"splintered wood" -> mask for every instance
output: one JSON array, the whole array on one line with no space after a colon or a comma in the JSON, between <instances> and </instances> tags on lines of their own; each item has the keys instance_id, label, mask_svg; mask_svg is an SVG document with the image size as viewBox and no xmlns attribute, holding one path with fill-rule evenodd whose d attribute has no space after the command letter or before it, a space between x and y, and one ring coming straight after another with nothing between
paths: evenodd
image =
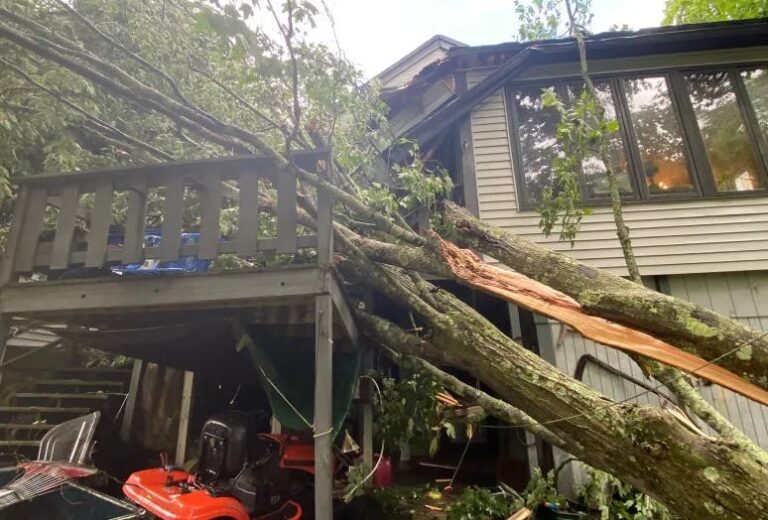
<instances>
[{"instance_id":1,"label":"splintered wood","mask_svg":"<svg viewBox=\"0 0 768 520\"><path fill-rule=\"evenodd\" d=\"M474 288L493 295L542 315L552 318L571 327L587 338L605 345L652 359L664 364L675 367L729 389L755 401L768 405L768 392L725 369L649 335L626 326L586 313L580 304L569 296L519 273L489 265L470 250L460 248L451 243L440 240L440 253L458 280Z\"/></svg>"}]
</instances>

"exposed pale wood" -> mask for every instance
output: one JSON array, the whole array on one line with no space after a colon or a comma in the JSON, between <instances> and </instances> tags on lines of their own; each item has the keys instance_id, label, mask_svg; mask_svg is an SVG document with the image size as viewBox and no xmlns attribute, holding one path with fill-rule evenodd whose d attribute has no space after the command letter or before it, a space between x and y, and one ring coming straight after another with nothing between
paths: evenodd
<instances>
[{"instance_id":1,"label":"exposed pale wood","mask_svg":"<svg viewBox=\"0 0 768 520\"><path fill-rule=\"evenodd\" d=\"M143 361L137 359L133 361L133 365L129 387L128 394L126 398L125 408L120 431L120 436L124 443L129 443L131 439L132 426L135 413L136 404L142 375Z\"/></svg>"},{"instance_id":2,"label":"exposed pale wood","mask_svg":"<svg viewBox=\"0 0 768 520\"><path fill-rule=\"evenodd\" d=\"M79 185L67 185L62 190L62 204L59 212L52 252L50 265L51 269L65 269L69 264L69 256L72 245L73 235L76 223L76 214L79 204Z\"/></svg>"},{"instance_id":3,"label":"exposed pale wood","mask_svg":"<svg viewBox=\"0 0 768 520\"><path fill-rule=\"evenodd\" d=\"M297 181L295 176L282 171L276 178L277 196L277 253L292 253L296 251L297 193Z\"/></svg>"},{"instance_id":4,"label":"exposed pale wood","mask_svg":"<svg viewBox=\"0 0 768 520\"><path fill-rule=\"evenodd\" d=\"M124 245L122 253L122 259L123 263L128 264L136 263L141 260L144 243L144 235L146 204L146 199L148 187L146 177L140 177L129 184L129 190L124 240Z\"/></svg>"},{"instance_id":5,"label":"exposed pale wood","mask_svg":"<svg viewBox=\"0 0 768 520\"><path fill-rule=\"evenodd\" d=\"M145 313L164 306L192 307L225 306L243 306L261 299L276 299L315 295L326 293L325 272L314 267L266 271L244 271L221 273L187 274L183 277L75 280L30 284L8 285L0 294L0 312L17 315L43 313L50 315L63 315L101 311L121 311L139 310Z\"/></svg>"},{"instance_id":6,"label":"exposed pale wood","mask_svg":"<svg viewBox=\"0 0 768 520\"><path fill-rule=\"evenodd\" d=\"M99 267L103 265L105 261L109 229L111 222L111 209L113 197L113 187L112 183L108 181L100 182L96 189L95 194L94 208L91 217L90 228L88 238L88 246L85 264L86 267Z\"/></svg>"},{"instance_id":7,"label":"exposed pale wood","mask_svg":"<svg viewBox=\"0 0 768 520\"><path fill-rule=\"evenodd\" d=\"M218 244L220 237L220 217L222 192L221 179L219 175L214 174L204 176L201 187L202 189L201 200L201 229L200 244L198 256L201 259L215 259L218 255Z\"/></svg>"},{"instance_id":8,"label":"exposed pale wood","mask_svg":"<svg viewBox=\"0 0 768 520\"><path fill-rule=\"evenodd\" d=\"M29 188L25 187L21 187L14 202L13 219L3 254L0 258L0 288L12 279L17 251L17 247L21 237L21 230L26 213L29 194Z\"/></svg>"},{"instance_id":9,"label":"exposed pale wood","mask_svg":"<svg viewBox=\"0 0 768 520\"><path fill-rule=\"evenodd\" d=\"M167 262L177 260L180 255L183 211L184 205L184 178L180 176L176 176L168 179L166 186L165 197L163 209L162 235L160 245L160 261Z\"/></svg>"},{"instance_id":10,"label":"exposed pale wood","mask_svg":"<svg viewBox=\"0 0 768 520\"><path fill-rule=\"evenodd\" d=\"M31 271L34 266L34 260L46 206L47 192L45 188L31 188L25 206L25 212L22 218L21 228L14 266L14 271L21 272Z\"/></svg>"},{"instance_id":11,"label":"exposed pale wood","mask_svg":"<svg viewBox=\"0 0 768 520\"><path fill-rule=\"evenodd\" d=\"M237 240L237 246L236 250L237 254L244 257L251 256L256 253L257 247L256 243L258 230L258 193L259 177L253 172L249 171L242 174L239 179L239 204Z\"/></svg>"},{"instance_id":12,"label":"exposed pale wood","mask_svg":"<svg viewBox=\"0 0 768 520\"><path fill-rule=\"evenodd\" d=\"M333 426L332 405L332 383L333 379L332 342L333 302L330 295L320 295L315 298L316 319L315 334L315 392L314 399L315 477L315 517L319 520L331 520L333 516L332 498L333 479L332 430Z\"/></svg>"},{"instance_id":13,"label":"exposed pale wood","mask_svg":"<svg viewBox=\"0 0 768 520\"><path fill-rule=\"evenodd\" d=\"M586 314L579 303L567 295L516 272L501 269L485 263L471 251L462 249L448 242L441 241L441 254L457 278L468 285L540 314L551 317L573 328L587 338L624 351L641 355L688 372L695 371L697 376L718 384L758 402L768 405L768 392L718 365L711 364L699 357L679 349L652 336L596 316Z\"/></svg>"},{"instance_id":14,"label":"exposed pale wood","mask_svg":"<svg viewBox=\"0 0 768 520\"><path fill-rule=\"evenodd\" d=\"M187 442L188 433L194 385L194 372L189 371L185 371L184 376L182 393L180 407L179 424L175 457L176 466L183 467L186 460Z\"/></svg>"}]
</instances>

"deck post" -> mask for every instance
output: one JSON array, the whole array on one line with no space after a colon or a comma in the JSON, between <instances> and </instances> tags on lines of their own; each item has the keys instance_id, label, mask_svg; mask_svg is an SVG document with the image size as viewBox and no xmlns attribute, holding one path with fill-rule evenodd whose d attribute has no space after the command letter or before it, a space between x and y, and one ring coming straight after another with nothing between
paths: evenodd
<instances>
[{"instance_id":1,"label":"deck post","mask_svg":"<svg viewBox=\"0 0 768 520\"><path fill-rule=\"evenodd\" d=\"M315 318L316 322L315 331L315 376L314 421L315 477L315 519L320 520L331 520L333 516L332 497L333 473L332 448L333 434L332 399L332 334L333 304L330 294L315 296Z\"/></svg>"},{"instance_id":2,"label":"deck post","mask_svg":"<svg viewBox=\"0 0 768 520\"><path fill-rule=\"evenodd\" d=\"M193 393L194 377L194 372L188 371L184 371L183 386L181 400L181 406L179 418L179 425L177 437L177 443L175 455L175 464L179 467L183 467L185 462L186 456L187 441L190 418Z\"/></svg>"},{"instance_id":3,"label":"deck post","mask_svg":"<svg viewBox=\"0 0 768 520\"><path fill-rule=\"evenodd\" d=\"M363 454L363 464L366 469L366 473L371 471L373 467L373 460L374 456L373 449L373 414L372 403L374 387L368 380L367 385L368 391L364 402L362 406L362 438L363 444L362 448ZM373 353L370 348L366 348L363 354L363 373L368 374L373 368Z\"/></svg>"},{"instance_id":4,"label":"deck post","mask_svg":"<svg viewBox=\"0 0 768 520\"><path fill-rule=\"evenodd\" d=\"M127 397L120 432L120 437L126 444L130 443L132 430L132 427L141 379L143 366L143 361L139 359L134 359Z\"/></svg>"}]
</instances>

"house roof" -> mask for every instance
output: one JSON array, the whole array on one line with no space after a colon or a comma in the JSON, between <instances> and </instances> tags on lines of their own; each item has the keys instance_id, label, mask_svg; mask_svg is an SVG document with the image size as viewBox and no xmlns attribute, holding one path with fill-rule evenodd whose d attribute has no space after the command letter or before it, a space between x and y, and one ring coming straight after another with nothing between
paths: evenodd
<instances>
[{"instance_id":1,"label":"house roof","mask_svg":"<svg viewBox=\"0 0 768 520\"><path fill-rule=\"evenodd\" d=\"M443 35L437 34L414 49L397 61L376 75L375 78L381 82L385 91L397 88L407 83L428 64L441 60L454 48L467 47L463 43Z\"/></svg>"},{"instance_id":2,"label":"house roof","mask_svg":"<svg viewBox=\"0 0 768 520\"><path fill-rule=\"evenodd\" d=\"M435 110L425 115L422 120L407 131L407 136L425 142L432 140L450 125L464 116L477 104L504 85L511 78L533 65L574 61L578 60L578 52L574 38L525 42L508 42L495 45L453 47L441 61L426 65L397 95L406 97L409 90L417 91L445 76L463 68L468 68L469 63L483 63L498 67L477 85L457 95ZM588 36L586 40L589 59L620 58L656 54L677 53L768 45L768 19L749 20L672 26L644 29L636 31L606 32Z\"/></svg>"}]
</instances>

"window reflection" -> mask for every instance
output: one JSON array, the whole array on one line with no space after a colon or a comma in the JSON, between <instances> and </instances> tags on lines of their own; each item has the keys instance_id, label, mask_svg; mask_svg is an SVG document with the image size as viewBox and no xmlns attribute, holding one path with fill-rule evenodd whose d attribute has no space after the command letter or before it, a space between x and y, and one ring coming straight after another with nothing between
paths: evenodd
<instances>
[{"instance_id":1,"label":"window reflection","mask_svg":"<svg viewBox=\"0 0 768 520\"><path fill-rule=\"evenodd\" d=\"M517 91L515 98L518 121L518 134L522 155L521 159L526 191L529 202L534 203L540 201L542 189L549 185L553 176L552 167L552 160L563 152L555 136L559 115L556 110L549 108L544 108L540 99L543 88L539 86L522 88Z\"/></svg>"},{"instance_id":2,"label":"window reflection","mask_svg":"<svg viewBox=\"0 0 768 520\"><path fill-rule=\"evenodd\" d=\"M606 168L596 149L587 151L582 164L582 172L587 191L588 199L602 199L611 197L606 174ZM617 132L610 136L608 149L621 195L632 195L633 191L628 168L628 163L624 149L621 133ZM605 119L610 120L616 120L616 114L610 85L606 83L595 83L598 99L605 109ZM573 102L583 92L583 85L569 85L567 89L570 98Z\"/></svg>"},{"instance_id":3,"label":"window reflection","mask_svg":"<svg viewBox=\"0 0 768 520\"><path fill-rule=\"evenodd\" d=\"M709 158L717 190L721 192L751 191L764 188L758 172L757 162L742 117L733 88L726 72L690 74L686 76L688 91Z\"/></svg>"},{"instance_id":4,"label":"window reflection","mask_svg":"<svg viewBox=\"0 0 768 520\"><path fill-rule=\"evenodd\" d=\"M626 97L642 165L642 175L648 187L650 194L679 193L689 193L695 191L686 159L681 131L672 104L665 77L646 77L624 80Z\"/></svg>"},{"instance_id":5,"label":"window reflection","mask_svg":"<svg viewBox=\"0 0 768 520\"><path fill-rule=\"evenodd\" d=\"M750 99L761 130L764 138L768 141L768 69L756 69L742 72L742 78Z\"/></svg>"}]
</instances>

